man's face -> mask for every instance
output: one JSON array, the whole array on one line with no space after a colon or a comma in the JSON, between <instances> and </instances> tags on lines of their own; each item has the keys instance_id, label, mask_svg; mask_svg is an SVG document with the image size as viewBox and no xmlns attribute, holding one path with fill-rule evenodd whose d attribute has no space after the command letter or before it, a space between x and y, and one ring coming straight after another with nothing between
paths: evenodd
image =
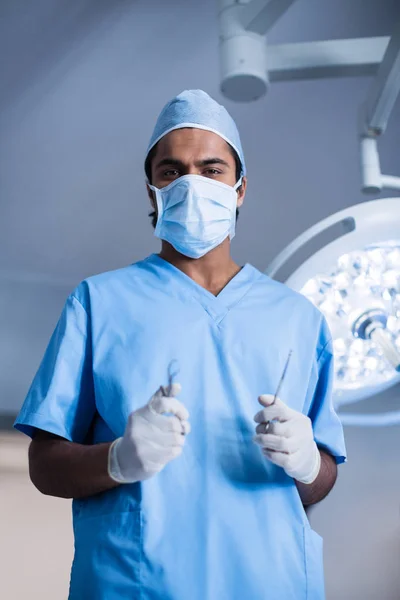
<instances>
[{"instance_id":1,"label":"man's face","mask_svg":"<svg viewBox=\"0 0 400 600\"><path fill-rule=\"evenodd\" d=\"M173 181L184 175L193 174L204 176L234 187L236 180L236 163L233 155L227 143L217 134L204 130L192 128L184 128L175 130L166 135L158 142L151 166L152 184L159 189L168 185ZM247 181L244 176L241 188L238 192L238 199L237 206L240 207L243 203ZM148 188L149 197L154 209L156 208L152 191Z\"/></svg>"}]
</instances>

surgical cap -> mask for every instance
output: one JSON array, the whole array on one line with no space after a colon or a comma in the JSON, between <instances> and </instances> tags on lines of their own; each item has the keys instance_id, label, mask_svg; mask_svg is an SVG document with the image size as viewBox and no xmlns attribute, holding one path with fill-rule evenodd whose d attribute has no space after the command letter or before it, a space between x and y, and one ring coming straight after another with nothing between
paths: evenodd
<instances>
[{"instance_id":1,"label":"surgical cap","mask_svg":"<svg viewBox=\"0 0 400 600\"><path fill-rule=\"evenodd\" d=\"M162 110L156 123L146 154L146 157L160 139L173 130L183 128L195 128L210 131L218 135L231 145L236 152L240 160L242 169L241 175L246 175L246 170L244 157L238 130L234 121L226 109L202 90L186 90L167 103Z\"/></svg>"}]
</instances>

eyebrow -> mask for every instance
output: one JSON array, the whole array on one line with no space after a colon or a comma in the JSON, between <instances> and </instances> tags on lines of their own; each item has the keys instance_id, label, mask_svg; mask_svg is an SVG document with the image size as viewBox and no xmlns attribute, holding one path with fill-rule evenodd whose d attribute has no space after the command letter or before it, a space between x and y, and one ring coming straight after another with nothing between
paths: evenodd
<instances>
[{"instance_id":1,"label":"eyebrow","mask_svg":"<svg viewBox=\"0 0 400 600\"><path fill-rule=\"evenodd\" d=\"M223 165L229 168L232 166L228 162L218 157L213 157L194 162L196 167L202 167L217 164ZM157 169L163 166L173 166L181 168L185 168L186 165L181 161L177 159L170 157L166 157L157 163L156 168Z\"/></svg>"}]
</instances>

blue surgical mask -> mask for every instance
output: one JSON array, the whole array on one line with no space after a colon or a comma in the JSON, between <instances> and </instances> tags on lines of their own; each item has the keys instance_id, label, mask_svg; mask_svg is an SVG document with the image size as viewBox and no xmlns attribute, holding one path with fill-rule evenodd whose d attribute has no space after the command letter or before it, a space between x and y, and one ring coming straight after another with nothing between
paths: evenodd
<instances>
[{"instance_id":1,"label":"blue surgical mask","mask_svg":"<svg viewBox=\"0 0 400 600\"><path fill-rule=\"evenodd\" d=\"M235 234L237 198L237 189L242 183L241 177L234 187L206 177L196 175L186 175L180 177L167 186L162 188L148 185L155 193L156 197L158 216L155 234L159 238L168 242L180 253L191 258L200 258L222 243L229 236L231 240Z\"/></svg>"}]
</instances>

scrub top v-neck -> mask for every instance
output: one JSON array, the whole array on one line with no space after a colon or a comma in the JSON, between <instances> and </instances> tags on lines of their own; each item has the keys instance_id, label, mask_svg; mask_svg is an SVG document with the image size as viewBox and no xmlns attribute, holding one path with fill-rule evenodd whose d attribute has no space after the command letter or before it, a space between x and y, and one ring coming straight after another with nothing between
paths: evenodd
<instances>
[{"instance_id":1,"label":"scrub top v-neck","mask_svg":"<svg viewBox=\"0 0 400 600\"><path fill-rule=\"evenodd\" d=\"M73 503L75 550L69 595L70 600L118 600L126 597L147 600L324 600L322 539L310 526L293 479L280 468L269 462L252 442L259 395L274 392L290 348L294 351L281 396L284 402L312 419L315 441L340 463L347 460L342 427L331 402L332 350L329 332L321 313L303 297L246 264L216 297L157 254L148 258L123 269L88 278L69 296L48 348L15 425L30 436L37 427L78 443L90 444L110 441L123 434L130 413L148 402L159 386L167 382L170 360L177 360L182 391L179 397L189 411L192 430L186 440L182 455L149 480L120 487Z\"/></svg>"},{"instance_id":2,"label":"scrub top v-neck","mask_svg":"<svg viewBox=\"0 0 400 600\"><path fill-rule=\"evenodd\" d=\"M201 286L179 269L158 255L154 254L149 259L153 264L158 266L161 272L163 270L169 273L171 277L180 282L183 290L186 286L188 292L197 300L212 319L219 324L233 306L239 302L250 289L255 281L261 276L260 272L249 264L244 265L240 270L224 287L216 296Z\"/></svg>"}]
</instances>

